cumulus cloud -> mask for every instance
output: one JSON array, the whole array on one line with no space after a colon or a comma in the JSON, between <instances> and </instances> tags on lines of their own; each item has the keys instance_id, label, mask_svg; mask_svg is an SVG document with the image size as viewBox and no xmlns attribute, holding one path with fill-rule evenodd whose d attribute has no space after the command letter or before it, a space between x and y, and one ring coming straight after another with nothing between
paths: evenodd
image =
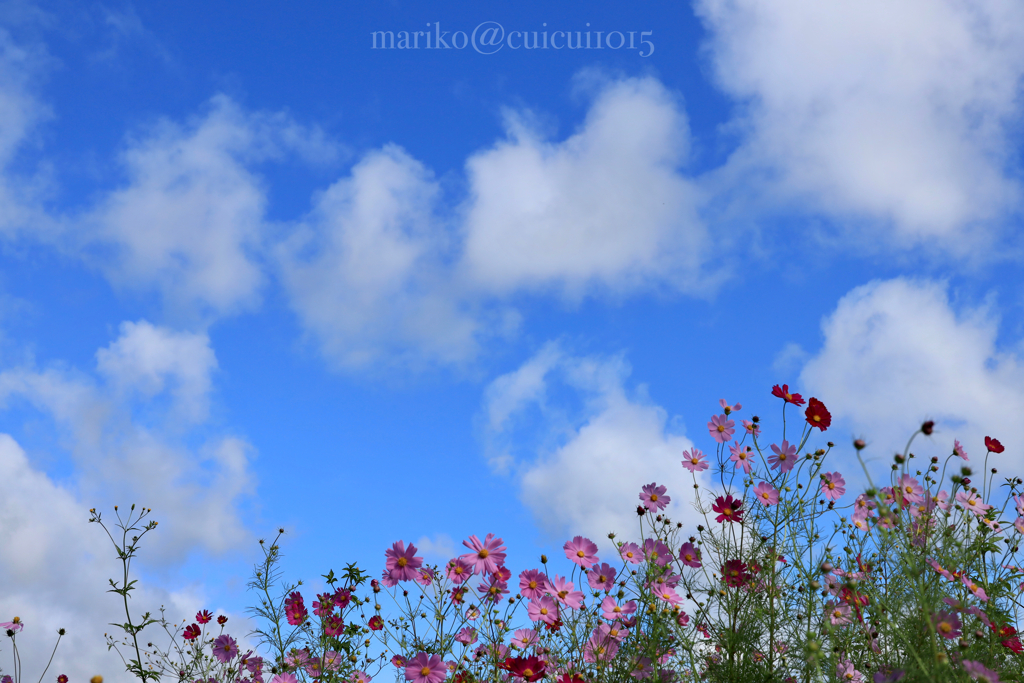
<instances>
[{"instance_id":1,"label":"cumulus cloud","mask_svg":"<svg viewBox=\"0 0 1024 683\"><path fill-rule=\"evenodd\" d=\"M479 288L499 294L521 289L553 288L575 298L597 287L618 293L665 282L678 289L692 289L702 285L701 269L707 253L707 230L697 215L698 194L693 183L680 172L689 156L689 127L681 104L653 77L606 82L600 87L579 131L563 141L549 141L522 111L507 115L507 139L472 156L466 163L471 194L465 207L463 268Z\"/></svg>"},{"instance_id":2,"label":"cumulus cloud","mask_svg":"<svg viewBox=\"0 0 1024 683\"><path fill-rule=\"evenodd\" d=\"M907 438L926 418L936 421L937 433L929 440L915 442L914 453L944 456L951 452L954 437L960 440L977 461L984 453L983 436L997 436L1007 448L1005 455L991 459L990 464L1009 463L1023 445L1017 419L1024 407L1024 367L1017 352L998 344L999 321L988 305L973 306L951 302L945 282L899 278L886 281L875 281L855 289L841 299L834 312L822 322L824 341L820 350L805 364L800 377L805 387L825 400L835 418L843 420L858 434L863 434L872 447L868 452L887 461L893 451L902 451Z\"/></svg>"},{"instance_id":3,"label":"cumulus cloud","mask_svg":"<svg viewBox=\"0 0 1024 683\"><path fill-rule=\"evenodd\" d=\"M761 198L809 206L849 225L877 224L896 228L884 233L901 247L940 243L952 251L982 244L993 235L982 229L1016 208L1021 191L1013 168L1011 127L1021 114L1020 86L1024 67L1024 6L1000 0L973 2L916 0L898 5L879 0L851 4L793 0L765 3L748 0L697 0L696 10L711 34L706 47L718 84L741 103L741 118L733 124L741 144L726 168L735 187L758 188Z\"/></svg>"},{"instance_id":4,"label":"cumulus cloud","mask_svg":"<svg viewBox=\"0 0 1024 683\"><path fill-rule=\"evenodd\" d=\"M98 673L112 683L133 681L115 652L107 650L103 633L120 634L109 625L126 621L123 606L109 590L108 579L119 577L122 567L112 543L98 524L89 524L89 507L73 490L59 484L33 466L24 450L7 434L0 434L0 481L4 481L4 495L0 497L0 545L4 550L0 570L0 613L6 621L17 614L26 625L17 639L26 677L40 676L57 639L57 629L66 628L47 675L52 679L62 672L72 680L87 680ZM171 593L148 581L141 581L132 594L132 617L136 624L141 613L165 605L169 618L192 614L201 607L218 607L215 598L192 588ZM158 540L167 521L165 515L156 515L162 526L141 541L142 567L148 566L150 543ZM102 519L117 539L117 520L105 514ZM144 633L161 645L165 645L151 626ZM133 564L133 578L139 578L139 564ZM234 620L245 619L244 615L231 615Z\"/></svg>"},{"instance_id":5,"label":"cumulus cloud","mask_svg":"<svg viewBox=\"0 0 1024 683\"><path fill-rule=\"evenodd\" d=\"M264 279L260 254L264 247L266 194L263 182L252 170L254 164L295 152L315 161L325 161L336 151L317 129L306 129L282 114L246 113L226 97L220 94L211 100L207 114L182 125L165 119L129 141L121 156L128 182L105 195L92 212L80 220L83 227L75 227L72 241L89 252L91 259L114 284L124 288L157 291L172 310L187 315L224 315L256 305Z\"/></svg>"},{"instance_id":6,"label":"cumulus cloud","mask_svg":"<svg viewBox=\"0 0 1024 683\"><path fill-rule=\"evenodd\" d=\"M601 544L607 544L607 534L633 535L636 523L636 508L641 487L654 481L667 486L672 500L667 512L673 520L696 524L697 515L692 505L693 488L681 464L681 452L693 446L690 440L669 430L667 411L649 401L642 386L631 391L625 386L631 369L620 357L579 357L568 354L558 345L548 345L519 369L496 379L488 388L483 412L488 416L488 444L515 442L515 423L522 412L555 387L560 396L565 390L583 400L583 409L574 412L551 400L543 408L545 436L541 438L536 457L513 456L527 449L520 447L502 451L519 482L521 497L540 527L552 535L583 534ZM703 485L709 483L703 475L698 481Z\"/></svg>"},{"instance_id":7,"label":"cumulus cloud","mask_svg":"<svg viewBox=\"0 0 1024 683\"><path fill-rule=\"evenodd\" d=\"M99 350L96 355L98 370L121 392L136 392L145 398L151 398L167 389L174 397L178 413L194 423L206 419L209 406L210 374L218 365L207 334L180 332L156 326L144 320L137 323L124 321L120 326L121 336L107 347Z\"/></svg>"},{"instance_id":8,"label":"cumulus cloud","mask_svg":"<svg viewBox=\"0 0 1024 683\"><path fill-rule=\"evenodd\" d=\"M278 249L283 278L302 322L320 343L326 356L343 367L356 367L390 357L391 362L415 364L424 360L459 363L475 355L481 322L465 308L464 295L455 285L444 263L450 244L435 212L439 188L430 171L397 146L389 145L366 155L352 170L350 175L336 182L318 197L313 210L293 236Z\"/></svg>"}]
</instances>

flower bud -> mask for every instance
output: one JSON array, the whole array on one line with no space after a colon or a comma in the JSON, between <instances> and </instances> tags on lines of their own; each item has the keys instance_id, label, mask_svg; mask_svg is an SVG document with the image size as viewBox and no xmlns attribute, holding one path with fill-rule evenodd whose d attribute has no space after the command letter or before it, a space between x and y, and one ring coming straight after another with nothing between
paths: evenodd
<instances>
[{"instance_id":1,"label":"flower bud","mask_svg":"<svg viewBox=\"0 0 1024 683\"><path fill-rule=\"evenodd\" d=\"M865 440L858 438L853 441L853 445L856 450L859 451L863 450L866 446Z\"/></svg>"},{"instance_id":2,"label":"flower bud","mask_svg":"<svg viewBox=\"0 0 1024 683\"><path fill-rule=\"evenodd\" d=\"M972 470L968 467L965 466L961 468L961 474L966 477L966 476L970 476L972 474Z\"/></svg>"},{"instance_id":3,"label":"flower bud","mask_svg":"<svg viewBox=\"0 0 1024 683\"><path fill-rule=\"evenodd\" d=\"M933 433L934 425L934 421L928 420L921 425L920 431L925 435L930 435Z\"/></svg>"},{"instance_id":4,"label":"flower bud","mask_svg":"<svg viewBox=\"0 0 1024 683\"><path fill-rule=\"evenodd\" d=\"M542 553L540 560L542 564L546 564L548 560L547 556L543 554Z\"/></svg>"}]
</instances>

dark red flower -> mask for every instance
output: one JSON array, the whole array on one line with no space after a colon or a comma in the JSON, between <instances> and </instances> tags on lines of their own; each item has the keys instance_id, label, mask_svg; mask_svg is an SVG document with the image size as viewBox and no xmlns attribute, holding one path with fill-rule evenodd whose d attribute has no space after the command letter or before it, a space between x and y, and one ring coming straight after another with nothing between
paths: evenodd
<instances>
[{"instance_id":1,"label":"dark red flower","mask_svg":"<svg viewBox=\"0 0 1024 683\"><path fill-rule=\"evenodd\" d=\"M382 619L379 615L375 615L369 619L368 625L371 630L377 631L383 629L384 623Z\"/></svg>"},{"instance_id":2,"label":"dark red flower","mask_svg":"<svg viewBox=\"0 0 1024 683\"><path fill-rule=\"evenodd\" d=\"M57 677L57 683L68 683L68 677L64 674L62 674Z\"/></svg>"},{"instance_id":3,"label":"dark red flower","mask_svg":"<svg viewBox=\"0 0 1024 683\"><path fill-rule=\"evenodd\" d=\"M343 588L338 588L335 592L332 599L334 603L338 608L343 609L349 604L351 597L351 591Z\"/></svg>"},{"instance_id":4,"label":"dark red flower","mask_svg":"<svg viewBox=\"0 0 1024 683\"><path fill-rule=\"evenodd\" d=\"M197 624L193 624L185 628L183 636L184 640L193 640L201 635L201 630Z\"/></svg>"},{"instance_id":5,"label":"dark red flower","mask_svg":"<svg viewBox=\"0 0 1024 683\"><path fill-rule=\"evenodd\" d=\"M293 626L297 626L303 623L308 617L308 612L304 605L303 598L299 592L293 591L285 601L285 610L288 623Z\"/></svg>"},{"instance_id":6,"label":"dark red flower","mask_svg":"<svg viewBox=\"0 0 1024 683\"><path fill-rule=\"evenodd\" d=\"M344 622L340 616L329 615L322 618L322 623L325 635L332 637L337 637L341 636L344 630Z\"/></svg>"},{"instance_id":7,"label":"dark red flower","mask_svg":"<svg viewBox=\"0 0 1024 683\"><path fill-rule=\"evenodd\" d=\"M556 618L556 619L553 623L544 622L545 627L550 631L558 631L563 626L563 622L560 618Z\"/></svg>"},{"instance_id":8,"label":"dark red flower","mask_svg":"<svg viewBox=\"0 0 1024 683\"><path fill-rule=\"evenodd\" d=\"M556 683L587 683L585 679L579 674L571 674L571 675L567 673L562 675L559 679L557 679Z\"/></svg>"},{"instance_id":9,"label":"dark red flower","mask_svg":"<svg viewBox=\"0 0 1024 683\"><path fill-rule=\"evenodd\" d=\"M747 570L747 565L739 560L729 560L721 567L722 578L728 587L738 587L750 580L751 575Z\"/></svg>"},{"instance_id":10,"label":"dark red flower","mask_svg":"<svg viewBox=\"0 0 1024 683\"><path fill-rule=\"evenodd\" d=\"M823 403L812 396L805 412L807 422L813 427L817 427L823 432L830 426L831 420L831 416Z\"/></svg>"},{"instance_id":11,"label":"dark red flower","mask_svg":"<svg viewBox=\"0 0 1024 683\"><path fill-rule=\"evenodd\" d=\"M779 385L774 385L772 389L772 394L777 397L782 398L787 403L791 403L798 406L804 404L804 401L801 395L797 393L790 393L789 391L788 384L782 384L781 389Z\"/></svg>"},{"instance_id":12,"label":"dark red flower","mask_svg":"<svg viewBox=\"0 0 1024 683\"><path fill-rule=\"evenodd\" d=\"M1003 445L997 439L986 436L984 440L986 448L989 452L998 453L1002 453L1005 449Z\"/></svg>"},{"instance_id":13,"label":"dark red flower","mask_svg":"<svg viewBox=\"0 0 1024 683\"><path fill-rule=\"evenodd\" d=\"M512 675L521 678L529 682L536 681L545 676L545 662L534 656L527 657L507 658L502 668L506 668Z\"/></svg>"},{"instance_id":14,"label":"dark red flower","mask_svg":"<svg viewBox=\"0 0 1024 683\"><path fill-rule=\"evenodd\" d=\"M499 566L492 574L492 576L497 578L498 580L506 582L511 578L511 572L504 566Z\"/></svg>"},{"instance_id":15,"label":"dark red flower","mask_svg":"<svg viewBox=\"0 0 1024 683\"><path fill-rule=\"evenodd\" d=\"M223 625L227 622L228 618L227 616L223 615L222 615L218 617L217 621L219 625Z\"/></svg>"},{"instance_id":16,"label":"dark red flower","mask_svg":"<svg viewBox=\"0 0 1024 683\"><path fill-rule=\"evenodd\" d=\"M712 507L713 512L719 513L716 521L720 523L725 521L734 522L741 522L743 513L742 507L743 503L742 500L734 499L730 494L724 497L719 496L716 500Z\"/></svg>"},{"instance_id":17,"label":"dark red flower","mask_svg":"<svg viewBox=\"0 0 1024 683\"><path fill-rule=\"evenodd\" d=\"M196 621L200 624L205 624L211 621L213 615L208 610L204 610L196 613Z\"/></svg>"}]
</instances>

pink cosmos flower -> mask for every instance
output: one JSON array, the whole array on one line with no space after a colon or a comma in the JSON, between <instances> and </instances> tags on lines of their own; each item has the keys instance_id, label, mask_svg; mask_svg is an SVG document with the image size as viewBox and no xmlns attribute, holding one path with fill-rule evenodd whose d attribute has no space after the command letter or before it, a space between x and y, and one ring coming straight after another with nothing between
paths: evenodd
<instances>
[{"instance_id":1,"label":"pink cosmos flower","mask_svg":"<svg viewBox=\"0 0 1024 683\"><path fill-rule=\"evenodd\" d=\"M456 641L464 645L468 646L477 641L477 634L476 629L465 627L459 631L455 638Z\"/></svg>"},{"instance_id":2,"label":"pink cosmos flower","mask_svg":"<svg viewBox=\"0 0 1024 683\"><path fill-rule=\"evenodd\" d=\"M349 683L371 683L371 678L365 671L357 670L351 674L349 679Z\"/></svg>"},{"instance_id":3,"label":"pink cosmos flower","mask_svg":"<svg viewBox=\"0 0 1024 683\"><path fill-rule=\"evenodd\" d=\"M441 683L447 676L447 672L440 656L420 652L407 663L405 670L406 680L412 683Z\"/></svg>"},{"instance_id":4,"label":"pink cosmos flower","mask_svg":"<svg viewBox=\"0 0 1024 683\"><path fill-rule=\"evenodd\" d=\"M334 608L333 599L333 595L325 593L317 596L319 600L313 602L314 613L316 616L323 617L331 615Z\"/></svg>"},{"instance_id":5,"label":"pink cosmos flower","mask_svg":"<svg viewBox=\"0 0 1024 683\"><path fill-rule=\"evenodd\" d=\"M620 555L624 561L628 562L631 564L638 564L643 561L643 555L639 547L634 543L630 542L623 544L620 548Z\"/></svg>"},{"instance_id":6,"label":"pink cosmos flower","mask_svg":"<svg viewBox=\"0 0 1024 683\"><path fill-rule=\"evenodd\" d=\"M783 473L787 473L793 468L796 463L796 446L789 444L788 440L783 440L781 445L772 444L770 447L773 452L768 458L768 462L772 469L778 468Z\"/></svg>"},{"instance_id":7,"label":"pink cosmos flower","mask_svg":"<svg viewBox=\"0 0 1024 683\"><path fill-rule=\"evenodd\" d=\"M392 548L386 551L387 562L386 567L392 579L399 581L414 580L417 576L417 571L423 562L423 557L414 557L417 548L410 543L407 549L404 542L400 540L393 544Z\"/></svg>"},{"instance_id":8,"label":"pink cosmos flower","mask_svg":"<svg viewBox=\"0 0 1024 683\"><path fill-rule=\"evenodd\" d=\"M1024 516L1019 516L1014 523L1015 528L1019 533L1024 534Z\"/></svg>"},{"instance_id":9,"label":"pink cosmos flower","mask_svg":"<svg viewBox=\"0 0 1024 683\"><path fill-rule=\"evenodd\" d=\"M716 442L722 443L726 443L731 440L734 433L735 422L729 419L725 414L713 416L708 425L709 433Z\"/></svg>"},{"instance_id":10,"label":"pink cosmos flower","mask_svg":"<svg viewBox=\"0 0 1024 683\"><path fill-rule=\"evenodd\" d=\"M399 582L398 578L394 576L392 572L384 568L382 575L381 582L385 587L392 588L397 586Z\"/></svg>"},{"instance_id":11,"label":"pink cosmos flower","mask_svg":"<svg viewBox=\"0 0 1024 683\"><path fill-rule=\"evenodd\" d=\"M742 424L746 432L747 433L754 436L760 434L760 425L756 423L746 420L742 420Z\"/></svg>"},{"instance_id":12,"label":"pink cosmos flower","mask_svg":"<svg viewBox=\"0 0 1024 683\"><path fill-rule=\"evenodd\" d=\"M478 585L478 590L482 596L482 600L489 601L493 603L499 602L508 592L507 583L492 575L485 581Z\"/></svg>"},{"instance_id":13,"label":"pink cosmos flower","mask_svg":"<svg viewBox=\"0 0 1024 683\"><path fill-rule=\"evenodd\" d=\"M226 634L224 634L215 639L212 649L213 654L220 662L225 663L236 657L239 653L236 640Z\"/></svg>"},{"instance_id":14,"label":"pink cosmos flower","mask_svg":"<svg viewBox=\"0 0 1024 683\"><path fill-rule=\"evenodd\" d=\"M921 485L915 478L908 474L904 474L899 479L896 489L904 502L911 505L921 502L924 498L924 491Z\"/></svg>"},{"instance_id":15,"label":"pink cosmos flower","mask_svg":"<svg viewBox=\"0 0 1024 683\"><path fill-rule=\"evenodd\" d=\"M434 569L427 567L420 567L416 573L415 582L420 585L427 586L433 582L434 576Z\"/></svg>"},{"instance_id":16,"label":"pink cosmos flower","mask_svg":"<svg viewBox=\"0 0 1024 683\"><path fill-rule=\"evenodd\" d=\"M671 498L665 494L668 489L664 486L660 486L655 483L652 483L643 487L639 497L645 507L650 511L655 512L663 510L670 502Z\"/></svg>"},{"instance_id":17,"label":"pink cosmos flower","mask_svg":"<svg viewBox=\"0 0 1024 683\"><path fill-rule=\"evenodd\" d=\"M584 660L591 663L610 661L617 653L619 649L618 643L607 635L596 631L588 640L584 650Z\"/></svg>"},{"instance_id":18,"label":"pink cosmos flower","mask_svg":"<svg viewBox=\"0 0 1024 683\"><path fill-rule=\"evenodd\" d=\"M588 539L581 536L576 536L571 541L567 541L563 547L567 558L576 564L584 568L588 568L600 560L596 555L598 549L595 543Z\"/></svg>"},{"instance_id":19,"label":"pink cosmos flower","mask_svg":"<svg viewBox=\"0 0 1024 683\"><path fill-rule=\"evenodd\" d=\"M989 599L984 589L971 579L966 576L961 576L961 582L978 598L983 601L987 601Z\"/></svg>"},{"instance_id":20,"label":"pink cosmos flower","mask_svg":"<svg viewBox=\"0 0 1024 683\"><path fill-rule=\"evenodd\" d=\"M577 609L581 606L584 596L581 591L576 591L574 584L567 579L556 574L551 582L550 594L554 597L556 601L573 609Z\"/></svg>"},{"instance_id":21,"label":"pink cosmos flower","mask_svg":"<svg viewBox=\"0 0 1024 683\"><path fill-rule=\"evenodd\" d=\"M639 679L645 679L650 678L653 674L654 670L649 657L641 657L636 661L631 670L630 676Z\"/></svg>"},{"instance_id":22,"label":"pink cosmos flower","mask_svg":"<svg viewBox=\"0 0 1024 683\"><path fill-rule=\"evenodd\" d=\"M601 604L602 614L602 618L610 620L625 618L636 611L636 602L632 600L620 605L616 602L615 598L611 596L606 596Z\"/></svg>"},{"instance_id":23,"label":"pink cosmos flower","mask_svg":"<svg viewBox=\"0 0 1024 683\"><path fill-rule=\"evenodd\" d=\"M536 569L521 571L520 578L520 593L525 597L531 600L536 600L543 596L547 592L549 585L546 575Z\"/></svg>"},{"instance_id":24,"label":"pink cosmos flower","mask_svg":"<svg viewBox=\"0 0 1024 683\"><path fill-rule=\"evenodd\" d=\"M680 547L679 557L683 564L690 567L699 568L701 565L700 555L692 543L688 541Z\"/></svg>"},{"instance_id":25,"label":"pink cosmos flower","mask_svg":"<svg viewBox=\"0 0 1024 683\"><path fill-rule=\"evenodd\" d=\"M752 450L750 446L743 447L738 442L734 442L734 445L729 446L731 455L730 459L734 464L735 467L743 469L744 473L749 475L751 471L751 456Z\"/></svg>"},{"instance_id":26,"label":"pink cosmos flower","mask_svg":"<svg viewBox=\"0 0 1024 683\"><path fill-rule=\"evenodd\" d=\"M290 625L297 626L303 623L308 616L308 612L304 605L302 595L297 591L291 593L285 601L285 609L287 620Z\"/></svg>"},{"instance_id":27,"label":"pink cosmos flower","mask_svg":"<svg viewBox=\"0 0 1024 683\"><path fill-rule=\"evenodd\" d=\"M837 666L837 678L845 683L863 683L864 679L862 673L854 668L854 664L847 660L840 660Z\"/></svg>"},{"instance_id":28,"label":"pink cosmos flower","mask_svg":"<svg viewBox=\"0 0 1024 683\"><path fill-rule=\"evenodd\" d=\"M967 613L978 617L989 629L994 629L994 625L986 613L977 606L972 606L965 610Z\"/></svg>"},{"instance_id":29,"label":"pink cosmos flower","mask_svg":"<svg viewBox=\"0 0 1024 683\"><path fill-rule=\"evenodd\" d=\"M707 470L709 465L704 455L701 451L694 447L692 450L683 451L684 460L682 462L683 467L692 473Z\"/></svg>"},{"instance_id":30,"label":"pink cosmos flower","mask_svg":"<svg viewBox=\"0 0 1024 683\"><path fill-rule=\"evenodd\" d=\"M514 647L525 650L538 641L538 632L532 629L517 629L515 635L511 642Z\"/></svg>"},{"instance_id":31,"label":"pink cosmos flower","mask_svg":"<svg viewBox=\"0 0 1024 683\"><path fill-rule=\"evenodd\" d=\"M824 497L830 500L834 501L841 497L845 492L845 480L839 472L822 474L821 479L821 491Z\"/></svg>"},{"instance_id":32,"label":"pink cosmos flower","mask_svg":"<svg viewBox=\"0 0 1024 683\"><path fill-rule=\"evenodd\" d=\"M845 603L837 603L831 600L826 606L826 613L832 625L839 625L851 623L850 615L851 611L849 605Z\"/></svg>"},{"instance_id":33,"label":"pink cosmos flower","mask_svg":"<svg viewBox=\"0 0 1024 683\"><path fill-rule=\"evenodd\" d=\"M755 498L763 505L768 506L777 504L779 500L779 491L766 482L760 482L754 489Z\"/></svg>"},{"instance_id":34,"label":"pink cosmos flower","mask_svg":"<svg viewBox=\"0 0 1024 683\"><path fill-rule=\"evenodd\" d=\"M981 683L1001 683L997 673L988 669L979 662L972 660L963 660L963 670L975 680Z\"/></svg>"},{"instance_id":35,"label":"pink cosmos flower","mask_svg":"<svg viewBox=\"0 0 1024 683\"><path fill-rule=\"evenodd\" d=\"M665 566L672 558L672 551L665 543L660 540L652 539L646 539L642 549L645 557L649 562L653 562L660 566Z\"/></svg>"},{"instance_id":36,"label":"pink cosmos flower","mask_svg":"<svg viewBox=\"0 0 1024 683\"><path fill-rule=\"evenodd\" d=\"M542 621L552 625L558 618L558 610L555 601L549 596L546 595L537 600L531 600L528 607L528 616L533 622Z\"/></svg>"},{"instance_id":37,"label":"pink cosmos flower","mask_svg":"<svg viewBox=\"0 0 1024 683\"><path fill-rule=\"evenodd\" d=\"M476 535L471 535L468 541L463 541L463 545L473 551L460 557L472 566L474 573L491 573L504 563L506 556L501 538L495 538L493 533L488 533L482 543Z\"/></svg>"},{"instance_id":38,"label":"pink cosmos flower","mask_svg":"<svg viewBox=\"0 0 1024 683\"><path fill-rule=\"evenodd\" d=\"M595 590L609 592L614 589L615 585L616 570L606 563L596 564L591 567L588 574L588 585Z\"/></svg>"},{"instance_id":39,"label":"pink cosmos flower","mask_svg":"<svg viewBox=\"0 0 1024 683\"><path fill-rule=\"evenodd\" d=\"M954 440L953 455L957 455L965 461L969 460L968 456L958 440Z\"/></svg>"},{"instance_id":40,"label":"pink cosmos flower","mask_svg":"<svg viewBox=\"0 0 1024 683\"><path fill-rule=\"evenodd\" d=\"M298 679L294 674L290 673L282 673L276 675L270 679L269 683L298 683Z\"/></svg>"},{"instance_id":41,"label":"pink cosmos flower","mask_svg":"<svg viewBox=\"0 0 1024 683\"><path fill-rule=\"evenodd\" d=\"M983 503L979 494L974 492L966 491L961 491L956 494L956 501L966 506L964 507L979 516L984 516L992 506L987 504Z\"/></svg>"},{"instance_id":42,"label":"pink cosmos flower","mask_svg":"<svg viewBox=\"0 0 1024 683\"><path fill-rule=\"evenodd\" d=\"M961 631L962 623L956 614L944 610L933 615L933 621L936 632L943 637L947 639L955 639L961 636Z\"/></svg>"},{"instance_id":43,"label":"pink cosmos flower","mask_svg":"<svg viewBox=\"0 0 1024 683\"><path fill-rule=\"evenodd\" d=\"M457 585L461 584L470 578L473 574L473 567L461 558L456 558L449 561L447 565L447 578L453 583Z\"/></svg>"},{"instance_id":44,"label":"pink cosmos flower","mask_svg":"<svg viewBox=\"0 0 1024 683\"><path fill-rule=\"evenodd\" d=\"M722 407L724 414L728 415L732 412L741 410L742 406L738 403L730 407L727 401L723 398L724 399L720 399L720 406Z\"/></svg>"}]
</instances>

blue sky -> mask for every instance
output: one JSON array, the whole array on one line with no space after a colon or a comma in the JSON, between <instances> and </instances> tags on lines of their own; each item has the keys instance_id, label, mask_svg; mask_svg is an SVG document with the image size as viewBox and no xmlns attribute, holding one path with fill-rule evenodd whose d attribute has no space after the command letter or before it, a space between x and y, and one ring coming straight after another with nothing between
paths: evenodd
<instances>
[{"instance_id":1,"label":"blue sky","mask_svg":"<svg viewBox=\"0 0 1024 683\"><path fill-rule=\"evenodd\" d=\"M0 586L0 617L21 616L30 626L19 638L30 676L59 625L70 630L53 665L78 681L96 673L127 680L101 638L118 605L103 587L119 566L101 530L86 523L89 508L147 505L161 526L144 540L136 607L183 618L202 608L223 610L241 627L257 540L284 526L285 576L309 582L354 560L377 575L394 540L414 541L431 562L444 562L470 534L503 536L516 573L575 535L632 534L639 486L656 480L675 492L676 518L690 516L680 453L693 445L712 451L705 425L723 397L777 427L776 382L822 399L832 412L836 470L855 473L850 438L865 436L879 464L926 418L940 427L921 454L947 454L955 437L979 454L986 434L1008 445L998 467L1016 463L1024 398L1021 220L1021 146L1024 9L1010 2L862 2L856 8L808 1L699 0L691 4L430 3L315 4L230 2L0 2L0 469ZM374 31L482 31L499 24L503 31L634 33L654 48L550 49L433 49L372 49Z\"/></svg>"}]
</instances>

